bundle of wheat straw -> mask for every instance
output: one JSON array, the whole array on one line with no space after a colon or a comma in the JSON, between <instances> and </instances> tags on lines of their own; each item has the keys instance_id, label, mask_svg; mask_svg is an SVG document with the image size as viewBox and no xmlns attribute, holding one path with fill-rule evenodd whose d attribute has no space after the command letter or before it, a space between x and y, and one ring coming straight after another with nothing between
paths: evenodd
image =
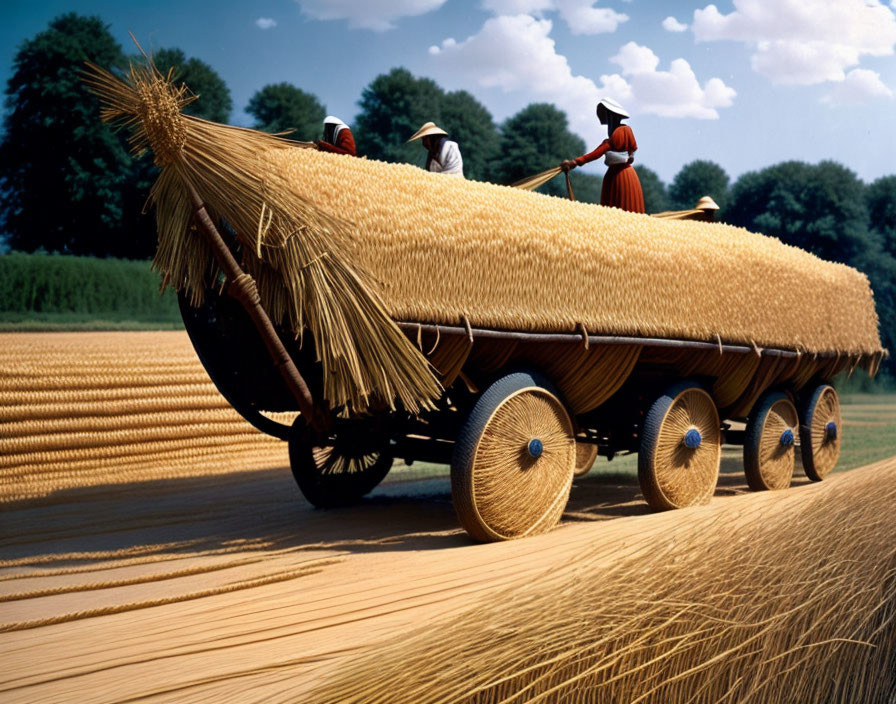
<instances>
[{"instance_id":1,"label":"bundle of wheat straw","mask_svg":"<svg viewBox=\"0 0 896 704\"><path fill-rule=\"evenodd\" d=\"M580 704L619 702L667 704L737 702L892 702L896 689L896 527L888 509L896 499L896 457L814 488L814 494L770 495L742 503L740 512L690 511L678 527L628 546L607 545L569 556L571 562L441 620L354 655L353 660L306 698L324 704L394 704L426 701L431 704L521 704L525 702Z\"/></svg>"},{"instance_id":2,"label":"bundle of wheat straw","mask_svg":"<svg viewBox=\"0 0 896 704\"><path fill-rule=\"evenodd\" d=\"M558 166L520 180L511 184L513 187L531 191L536 189L556 176L563 170Z\"/></svg>"},{"instance_id":3,"label":"bundle of wheat straw","mask_svg":"<svg viewBox=\"0 0 896 704\"><path fill-rule=\"evenodd\" d=\"M191 228L192 213L187 187L197 190L213 217L225 219L235 231L243 249L243 265L256 280L263 305L274 321L288 323L299 336L306 327L311 331L323 369L324 393L331 406L363 412L375 398L394 407L396 400L412 412L428 406L441 389L424 358L392 322L372 280L353 266L346 256L352 228L347 222L328 214L298 194L288 176L258 156L267 151L306 151L285 140L256 131L220 125L180 113L190 99L184 86L176 87L149 62L143 66L132 65L126 81L90 64L86 81L103 102L102 119L131 129L130 140L135 153L151 149L162 172L151 193L157 212L159 244L154 264L177 289L188 292L194 305L201 302L205 288L217 270L208 247Z\"/></svg>"},{"instance_id":4,"label":"bundle of wheat straw","mask_svg":"<svg viewBox=\"0 0 896 704\"><path fill-rule=\"evenodd\" d=\"M297 193L326 212L350 213L357 232L351 241L352 259L383 284L383 299L394 319L456 325L538 332L580 332L583 325L589 333L727 342L852 356L872 371L882 353L872 293L865 275L849 267L825 261L776 239L718 223L671 221L487 183L447 178L407 164L393 164L297 149L270 150L260 156L276 171L290 177Z\"/></svg>"}]
</instances>

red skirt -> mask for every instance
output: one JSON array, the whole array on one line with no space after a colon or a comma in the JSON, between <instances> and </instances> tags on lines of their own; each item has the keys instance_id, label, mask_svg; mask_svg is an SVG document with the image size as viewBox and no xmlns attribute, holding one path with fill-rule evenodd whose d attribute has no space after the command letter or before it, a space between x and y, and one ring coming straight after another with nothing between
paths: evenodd
<instances>
[{"instance_id":1,"label":"red skirt","mask_svg":"<svg viewBox=\"0 0 896 704\"><path fill-rule=\"evenodd\" d=\"M600 205L619 208L630 212L645 213L644 197L637 173L631 165L627 164L609 166L603 180Z\"/></svg>"}]
</instances>

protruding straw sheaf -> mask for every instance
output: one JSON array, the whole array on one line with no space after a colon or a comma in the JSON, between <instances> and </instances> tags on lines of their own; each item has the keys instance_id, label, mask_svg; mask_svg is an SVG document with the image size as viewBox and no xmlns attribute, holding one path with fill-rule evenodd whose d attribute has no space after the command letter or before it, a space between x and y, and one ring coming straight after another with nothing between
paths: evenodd
<instances>
[{"instance_id":1,"label":"protruding straw sheaf","mask_svg":"<svg viewBox=\"0 0 896 704\"><path fill-rule=\"evenodd\" d=\"M127 128L131 131L130 142L135 153L140 154L149 149L154 153L156 165L163 166L176 162L186 142L187 130L181 110L185 106L195 100L196 96L189 96L186 85L175 86L171 79L172 75L163 76L150 61L146 66L131 65L126 83L99 67L89 63L85 80L92 90L104 100L104 106L101 111L101 119Z\"/></svg>"},{"instance_id":2,"label":"protruding straw sheaf","mask_svg":"<svg viewBox=\"0 0 896 704\"><path fill-rule=\"evenodd\" d=\"M298 337L310 329L323 370L324 395L332 407L363 413L375 399L394 407L398 402L412 413L429 406L441 389L427 361L395 325L377 290L377 285L348 258L354 226L298 194L294 183L271 163L270 153L296 150L296 144L268 134L218 124L180 113L181 108L194 98L148 61L145 66L132 66L125 81L91 64L85 81L104 103L102 119L131 129L131 144L136 153L151 149L162 172L151 193L157 212L159 243L154 265L172 286L187 293L194 305L199 304L217 269L205 242L192 230L192 207L186 192L189 185L198 192L213 218L226 220L242 246L242 266L256 281L263 305L274 322L288 324Z\"/></svg>"},{"instance_id":3,"label":"protruding straw sheaf","mask_svg":"<svg viewBox=\"0 0 896 704\"><path fill-rule=\"evenodd\" d=\"M169 82L154 81L137 83L140 97L138 110L139 120L144 129L151 148L155 155L156 165L163 166L176 161L183 149L187 133L181 113L183 101L179 99L185 89L184 85L178 90L171 90Z\"/></svg>"}]
</instances>

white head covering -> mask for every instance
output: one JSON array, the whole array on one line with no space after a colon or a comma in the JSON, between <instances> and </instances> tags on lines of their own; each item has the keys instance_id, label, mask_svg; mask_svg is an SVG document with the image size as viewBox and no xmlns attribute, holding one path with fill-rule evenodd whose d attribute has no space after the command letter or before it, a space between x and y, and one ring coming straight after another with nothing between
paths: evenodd
<instances>
[{"instance_id":1,"label":"white head covering","mask_svg":"<svg viewBox=\"0 0 896 704\"><path fill-rule=\"evenodd\" d=\"M608 111L627 119L629 115L625 110L618 102L608 97L604 97L599 100L596 109L603 105Z\"/></svg>"},{"instance_id":2,"label":"white head covering","mask_svg":"<svg viewBox=\"0 0 896 704\"><path fill-rule=\"evenodd\" d=\"M326 141L327 139L328 126L332 126L332 136L328 138L331 139L334 145L339 134L344 129L348 129L348 126L339 118L333 115L329 115L324 118L323 124L324 126L324 137Z\"/></svg>"}]
</instances>

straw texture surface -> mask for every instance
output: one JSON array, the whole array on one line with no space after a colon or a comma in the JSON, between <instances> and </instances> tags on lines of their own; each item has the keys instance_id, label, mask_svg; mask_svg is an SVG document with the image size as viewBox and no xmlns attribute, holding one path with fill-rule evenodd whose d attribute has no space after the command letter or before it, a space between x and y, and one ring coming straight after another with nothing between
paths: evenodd
<instances>
[{"instance_id":1,"label":"straw texture surface","mask_svg":"<svg viewBox=\"0 0 896 704\"><path fill-rule=\"evenodd\" d=\"M759 405L750 420L747 430L747 437L744 447L744 462L746 478L752 490L776 490L785 489L790 486L795 466L795 444L793 440L799 433L799 423L797 411L790 399L782 394L773 394L767 401ZM782 443L782 437L789 430L791 443Z\"/></svg>"},{"instance_id":2,"label":"straw texture surface","mask_svg":"<svg viewBox=\"0 0 896 704\"><path fill-rule=\"evenodd\" d=\"M302 148L258 132L219 125L178 114L188 97L152 70L131 70L130 86L95 68L92 85L108 104L103 117L133 127L135 149L151 148L164 170L153 191L159 222L159 244L155 265L197 304L217 271L205 244L190 231L191 211L184 185L195 186L214 216L226 219L238 234L244 268L255 278L265 311L299 335L309 329L322 365L325 397L332 407L364 413L374 399L415 412L425 408L460 374L469 356L484 368L497 368L514 353L510 344L492 346L495 359L468 349L462 340L436 346L430 361L393 324L391 319L534 332L577 332L732 343L838 355L833 361L687 354L692 373L717 379L710 393L731 417L743 417L769 385L789 381L796 386L830 369L863 366L873 374L882 354L872 293L865 275L844 265L830 263L768 237L723 224L664 220L487 183L445 178L412 166L357 159ZM575 414L598 406L618 389L638 361L639 346L587 352L545 350L543 367L560 388Z\"/></svg>"},{"instance_id":3,"label":"straw texture surface","mask_svg":"<svg viewBox=\"0 0 896 704\"><path fill-rule=\"evenodd\" d=\"M553 394L545 389L526 384L529 375L517 374L500 379L482 396L459 437L452 468L452 494L459 521L476 540L507 540L550 530L559 520L566 505L575 468L576 449L571 422L563 405ZM534 455L527 449L532 440L541 444Z\"/></svg>"},{"instance_id":4,"label":"straw texture surface","mask_svg":"<svg viewBox=\"0 0 896 704\"><path fill-rule=\"evenodd\" d=\"M581 322L593 333L664 337L752 344L816 352L840 352L853 355L872 354L881 350L871 289L864 275L844 265L825 262L804 251L768 237L723 224L658 220L650 217L491 184L447 179L412 166L353 159L305 150L273 150L262 156L279 173L287 174L297 193L324 211L353 222L353 260L382 283L384 300L394 318L459 325L465 314L473 326L532 331L574 331Z\"/></svg>"},{"instance_id":5,"label":"straw texture surface","mask_svg":"<svg viewBox=\"0 0 896 704\"><path fill-rule=\"evenodd\" d=\"M350 228L343 219L319 208L295 190L291 176L263 157L266 151L311 151L265 133L220 125L179 113L190 100L186 86L176 86L150 63L132 67L125 80L91 64L84 80L103 101L102 119L130 129L133 148L138 154L150 149L162 171L152 191L158 223L159 242L154 265L177 290L188 292L194 305L200 303L217 270L209 246L194 228L191 189L195 191L214 220L226 220L242 249L242 267L256 282L264 309L273 320L288 326L299 336L309 329L323 370L324 395L331 407L363 413L374 399L393 407L398 400L410 412L429 407L442 389L426 361L390 318L373 282L347 258Z\"/></svg>"},{"instance_id":6,"label":"straw texture surface","mask_svg":"<svg viewBox=\"0 0 896 704\"><path fill-rule=\"evenodd\" d=\"M50 500L53 495L97 485L117 485L151 479L224 474L233 471L289 466L285 444L251 427L225 400L210 381L184 332L5 334L0 338L0 502ZM279 421L289 423L296 413L276 415Z\"/></svg>"},{"instance_id":7,"label":"straw texture surface","mask_svg":"<svg viewBox=\"0 0 896 704\"><path fill-rule=\"evenodd\" d=\"M804 469L810 478L817 481L822 479L833 470L839 458L841 447L843 430L839 399L836 390L830 386L821 386L813 395L808 405L805 420L805 425L801 427L801 450ZM829 424L833 424L835 433L829 432Z\"/></svg>"},{"instance_id":8,"label":"straw texture surface","mask_svg":"<svg viewBox=\"0 0 896 704\"><path fill-rule=\"evenodd\" d=\"M721 446L718 414L712 400L706 392L684 382L660 398L651 408L645 420L641 448L638 457L638 474L645 500L656 510L666 510L708 503L712 497L718 480ZM688 446L685 442L687 434L695 432L698 439L696 446Z\"/></svg>"}]
</instances>

